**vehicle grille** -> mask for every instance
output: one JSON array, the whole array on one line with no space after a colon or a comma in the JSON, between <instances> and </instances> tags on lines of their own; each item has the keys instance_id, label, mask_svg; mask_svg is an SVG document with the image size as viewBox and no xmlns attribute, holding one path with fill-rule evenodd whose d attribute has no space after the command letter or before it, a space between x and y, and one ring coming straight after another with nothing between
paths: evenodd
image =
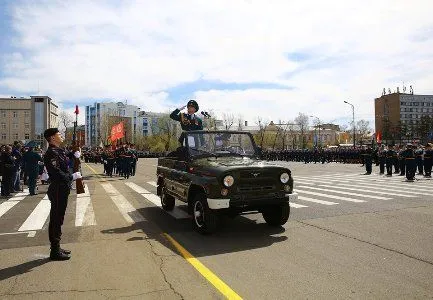
<instances>
[{"instance_id":1,"label":"vehicle grille","mask_svg":"<svg viewBox=\"0 0 433 300\"><path fill-rule=\"evenodd\" d=\"M238 192L256 192L271 191L275 189L275 187L271 185L267 185L269 186L240 186L237 188Z\"/></svg>"},{"instance_id":2,"label":"vehicle grille","mask_svg":"<svg viewBox=\"0 0 433 300\"><path fill-rule=\"evenodd\" d=\"M268 171L254 170L242 170L244 171L240 171L240 178L245 179L254 179L265 178L269 179L270 178L275 177L275 175ZM254 176L254 174L257 174L257 176Z\"/></svg>"}]
</instances>

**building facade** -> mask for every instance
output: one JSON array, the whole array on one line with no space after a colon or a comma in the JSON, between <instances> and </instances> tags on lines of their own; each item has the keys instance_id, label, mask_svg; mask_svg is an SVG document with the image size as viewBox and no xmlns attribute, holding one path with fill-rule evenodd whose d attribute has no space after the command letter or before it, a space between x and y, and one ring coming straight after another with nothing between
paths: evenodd
<instances>
[{"instance_id":1,"label":"building facade","mask_svg":"<svg viewBox=\"0 0 433 300\"><path fill-rule=\"evenodd\" d=\"M76 141L77 141L79 146L83 146L86 144L85 135L85 125L81 125L76 127ZM68 145L72 145L73 140L73 136L74 128L72 127L67 127L65 133L65 143Z\"/></svg>"},{"instance_id":2,"label":"building facade","mask_svg":"<svg viewBox=\"0 0 433 300\"><path fill-rule=\"evenodd\" d=\"M49 96L31 96L27 98L22 97L0 98L0 144L11 144L15 141L20 141L24 144L32 140L41 147L45 147L46 143L43 136L44 131L48 128L54 127L58 127L59 118L58 117L58 107Z\"/></svg>"},{"instance_id":3,"label":"building facade","mask_svg":"<svg viewBox=\"0 0 433 300\"><path fill-rule=\"evenodd\" d=\"M419 95L399 93L392 93L375 99L375 124L376 134L386 140L388 136L392 136L395 140L395 136L402 133L412 137L417 135L416 128L426 117L432 118L433 114L433 95ZM402 128L406 128L403 131Z\"/></svg>"},{"instance_id":4,"label":"building facade","mask_svg":"<svg viewBox=\"0 0 433 300\"><path fill-rule=\"evenodd\" d=\"M133 143L136 134L142 134L142 124L141 109L135 105L131 105L121 102L97 102L92 105L86 106L85 113L85 140L87 146L99 146L102 144L107 144L109 140L112 126L122 121L128 120L128 130L126 133L130 138L129 142Z\"/></svg>"}]
</instances>

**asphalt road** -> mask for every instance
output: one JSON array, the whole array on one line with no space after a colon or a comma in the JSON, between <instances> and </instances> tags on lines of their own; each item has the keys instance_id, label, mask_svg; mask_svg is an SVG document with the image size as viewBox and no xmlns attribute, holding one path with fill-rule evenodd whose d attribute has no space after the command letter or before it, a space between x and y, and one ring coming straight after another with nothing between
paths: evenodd
<instances>
[{"instance_id":1,"label":"asphalt road","mask_svg":"<svg viewBox=\"0 0 433 300\"><path fill-rule=\"evenodd\" d=\"M422 179L410 183L397 176L389 178L378 175L363 176L364 170L358 165L289 163L300 199L292 204L290 220L283 228L270 228L258 213L225 220L224 225L218 233L210 236L202 236L192 230L191 223L181 206L170 215L159 207L155 184L156 159L140 159L136 176L126 179L103 177L101 165L83 164L88 192L81 196L71 193L63 231L63 246L73 251L72 260L64 262L48 261L47 214L46 186L40 186L38 196L17 195L13 198L0 200L0 298L5 299L48 299L69 298L92 299L120 298L155 299L217 299L229 296L239 296L245 299L300 299L313 298L342 299L353 298L390 299L433 298L433 181Z\"/></svg>"}]
</instances>

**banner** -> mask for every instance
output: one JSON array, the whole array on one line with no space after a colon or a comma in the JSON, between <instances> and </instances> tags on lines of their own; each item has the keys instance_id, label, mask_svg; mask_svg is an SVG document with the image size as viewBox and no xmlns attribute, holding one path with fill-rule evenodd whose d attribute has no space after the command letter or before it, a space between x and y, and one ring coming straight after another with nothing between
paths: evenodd
<instances>
[{"instance_id":1,"label":"banner","mask_svg":"<svg viewBox=\"0 0 433 300\"><path fill-rule=\"evenodd\" d=\"M123 122L120 122L112 127L111 134L111 140L112 142L118 139L120 139L124 137L124 126Z\"/></svg>"},{"instance_id":2,"label":"banner","mask_svg":"<svg viewBox=\"0 0 433 300\"><path fill-rule=\"evenodd\" d=\"M381 143L382 141L382 137L381 132L377 132L376 135L376 141L377 143Z\"/></svg>"}]
</instances>

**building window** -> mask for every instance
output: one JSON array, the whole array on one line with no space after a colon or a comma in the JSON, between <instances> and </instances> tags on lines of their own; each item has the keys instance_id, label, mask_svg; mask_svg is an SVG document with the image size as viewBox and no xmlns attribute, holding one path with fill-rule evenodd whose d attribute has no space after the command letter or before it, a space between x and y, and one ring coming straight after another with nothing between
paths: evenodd
<instances>
[{"instance_id":1,"label":"building window","mask_svg":"<svg viewBox=\"0 0 433 300\"><path fill-rule=\"evenodd\" d=\"M1 111L1 115L4 119L6 116L6 111Z\"/></svg>"},{"instance_id":2,"label":"building window","mask_svg":"<svg viewBox=\"0 0 433 300\"><path fill-rule=\"evenodd\" d=\"M18 124L17 123L13 123L12 129L13 128L14 129L18 129Z\"/></svg>"},{"instance_id":3,"label":"building window","mask_svg":"<svg viewBox=\"0 0 433 300\"><path fill-rule=\"evenodd\" d=\"M14 140L18 140L19 136L18 137L18 133L14 133L16 134L13 134L13 138Z\"/></svg>"},{"instance_id":4,"label":"building window","mask_svg":"<svg viewBox=\"0 0 433 300\"><path fill-rule=\"evenodd\" d=\"M17 118L18 116L18 115L17 111L13 111L13 118Z\"/></svg>"},{"instance_id":5,"label":"building window","mask_svg":"<svg viewBox=\"0 0 433 300\"><path fill-rule=\"evenodd\" d=\"M1 135L1 139L4 140L6 140L6 133L2 133Z\"/></svg>"},{"instance_id":6,"label":"building window","mask_svg":"<svg viewBox=\"0 0 433 300\"><path fill-rule=\"evenodd\" d=\"M30 112L29 111L25 111L24 114L25 118L28 118L30 114Z\"/></svg>"},{"instance_id":7,"label":"building window","mask_svg":"<svg viewBox=\"0 0 433 300\"><path fill-rule=\"evenodd\" d=\"M25 128L28 129L30 128L30 124L29 123L25 123Z\"/></svg>"},{"instance_id":8,"label":"building window","mask_svg":"<svg viewBox=\"0 0 433 300\"><path fill-rule=\"evenodd\" d=\"M26 133L25 135L25 139L28 140L30 139L30 137L29 133Z\"/></svg>"},{"instance_id":9,"label":"building window","mask_svg":"<svg viewBox=\"0 0 433 300\"><path fill-rule=\"evenodd\" d=\"M6 129L6 123L1 123L1 129Z\"/></svg>"}]
</instances>

